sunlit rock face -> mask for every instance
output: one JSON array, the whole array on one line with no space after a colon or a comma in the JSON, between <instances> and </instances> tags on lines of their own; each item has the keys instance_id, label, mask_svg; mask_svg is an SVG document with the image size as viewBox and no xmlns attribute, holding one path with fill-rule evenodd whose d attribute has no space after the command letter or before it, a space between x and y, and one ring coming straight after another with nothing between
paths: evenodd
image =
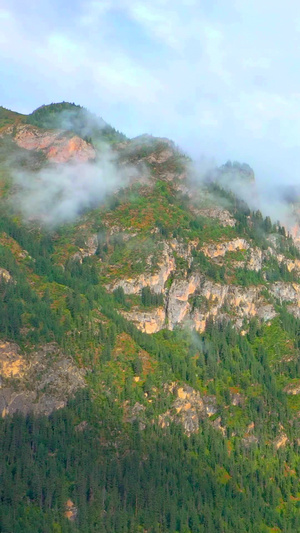
<instances>
[{"instance_id":1,"label":"sunlit rock face","mask_svg":"<svg viewBox=\"0 0 300 533\"><path fill-rule=\"evenodd\" d=\"M69 135L58 130L43 130L33 126L21 124L15 127L10 126L3 131L2 135L13 134L14 140L18 146L27 150L39 150L43 152L48 160L56 163L75 162L84 162L94 160L96 156L96 152L92 145L76 135Z\"/></svg>"},{"instance_id":2,"label":"sunlit rock face","mask_svg":"<svg viewBox=\"0 0 300 533\"><path fill-rule=\"evenodd\" d=\"M205 255L211 258L221 257L225 257L226 252L231 252L236 251L245 250L249 249L249 245L247 241L241 238L238 238L231 241L220 243L216 243L205 245L202 249Z\"/></svg>"},{"instance_id":3,"label":"sunlit rock face","mask_svg":"<svg viewBox=\"0 0 300 533\"><path fill-rule=\"evenodd\" d=\"M142 331L149 334L155 333L159 331L165 327L166 315L164 308L160 307L155 309L147 311L142 311L135 309L129 312L123 312L123 315L129 320L130 320Z\"/></svg>"}]
</instances>

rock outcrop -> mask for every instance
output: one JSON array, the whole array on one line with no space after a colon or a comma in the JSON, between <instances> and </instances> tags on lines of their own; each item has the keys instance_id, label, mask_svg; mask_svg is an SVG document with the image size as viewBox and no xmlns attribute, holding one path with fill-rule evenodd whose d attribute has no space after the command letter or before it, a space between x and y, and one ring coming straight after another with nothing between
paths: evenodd
<instances>
[{"instance_id":1,"label":"rock outcrop","mask_svg":"<svg viewBox=\"0 0 300 533\"><path fill-rule=\"evenodd\" d=\"M206 217L211 218L218 220L221 225L225 227L227 226L232 227L236 226L236 221L231 215L229 211L220 207L218 207L214 206L214 207L198 209L195 210L196 214Z\"/></svg>"},{"instance_id":2,"label":"rock outcrop","mask_svg":"<svg viewBox=\"0 0 300 533\"><path fill-rule=\"evenodd\" d=\"M196 290L200 283L200 276L196 274L185 280L175 280L172 284L169 292L167 308L168 324L169 329L173 329L176 324L181 323L187 316L189 310L191 306L188 300L190 296L194 294Z\"/></svg>"},{"instance_id":3,"label":"rock outcrop","mask_svg":"<svg viewBox=\"0 0 300 533\"><path fill-rule=\"evenodd\" d=\"M227 241L218 243L213 243L203 246L202 250L204 254L208 257L213 258L220 257L224 257L227 252L233 252L243 250L249 250L249 244L246 240L241 238L238 238L231 241Z\"/></svg>"},{"instance_id":4,"label":"rock outcrop","mask_svg":"<svg viewBox=\"0 0 300 533\"><path fill-rule=\"evenodd\" d=\"M30 125L20 124L16 126L9 126L1 132L1 136L8 135L13 135L14 140L18 146L27 150L40 150L45 154L48 160L58 163L73 162L84 162L95 159L96 153L92 145L88 143L77 135L67 134L59 130L44 130Z\"/></svg>"},{"instance_id":5,"label":"rock outcrop","mask_svg":"<svg viewBox=\"0 0 300 533\"><path fill-rule=\"evenodd\" d=\"M135 278L129 278L121 280L117 280L116 282L107 286L108 290L112 291L119 287L123 288L125 294L139 294L143 287L149 286L153 292L158 294L164 291L165 285L170 275L176 268L175 260L169 246L165 243L160 259L158 262L158 267L155 273L147 272Z\"/></svg>"},{"instance_id":6,"label":"rock outcrop","mask_svg":"<svg viewBox=\"0 0 300 533\"><path fill-rule=\"evenodd\" d=\"M217 411L216 404L216 398L213 396L201 396L199 392L187 385L185 385L178 387L171 384L169 391L176 396L171 408L163 414L159 416L158 422L161 428L168 426L172 420L183 425L184 430L187 435L190 435L198 430L200 421L207 417L214 415Z\"/></svg>"},{"instance_id":7,"label":"rock outcrop","mask_svg":"<svg viewBox=\"0 0 300 533\"><path fill-rule=\"evenodd\" d=\"M299 308L300 304L300 284L294 283L290 283L278 281L271 285L269 289L273 296L279 299L280 303L284 302L288 302L296 304Z\"/></svg>"},{"instance_id":8,"label":"rock outcrop","mask_svg":"<svg viewBox=\"0 0 300 533\"><path fill-rule=\"evenodd\" d=\"M162 255L155 273L144 273L134 278L120 279L106 287L111 291L121 286L126 294L139 294L143 287L149 286L154 293L164 293L165 308L145 310L135 308L123 314L142 330L148 333L154 333L165 327L171 329L184 322L199 331L204 331L206 321L209 316L231 318L240 328L244 318L248 319L257 315L262 320L270 320L276 316L273 305L262 296L264 285L254 285L247 287L237 285L213 282L199 272L195 272L188 275L186 272L176 277L176 262L174 253L185 259L189 269L192 261L192 250L198 243L191 243L185 245L174 239L168 244L164 243ZM269 286L271 294L282 301L289 301L298 307L300 303L300 287L296 284L278 282ZM245 250L250 245L243 239L237 239L233 241L202 247L206 255L213 258L223 257L228 251ZM250 269L259 270L262 264L262 250L252 249L248 261ZM170 276L174 276L172 282Z\"/></svg>"},{"instance_id":9,"label":"rock outcrop","mask_svg":"<svg viewBox=\"0 0 300 533\"><path fill-rule=\"evenodd\" d=\"M6 269L2 268L0 268L0 284L3 281L7 283L11 281L12 279L11 275L10 274Z\"/></svg>"},{"instance_id":10,"label":"rock outcrop","mask_svg":"<svg viewBox=\"0 0 300 533\"><path fill-rule=\"evenodd\" d=\"M282 447L284 448L289 441L289 440L286 434L285 433L281 433L278 437L277 436L273 443L276 450L277 450Z\"/></svg>"},{"instance_id":11,"label":"rock outcrop","mask_svg":"<svg viewBox=\"0 0 300 533\"><path fill-rule=\"evenodd\" d=\"M265 320L269 320L276 315L273 306L265 301L261 294L262 287L258 286L245 288L238 286L215 283L204 278L193 276L190 281L174 281L171 288L169 295L167 318L170 330L185 319L191 323L191 326L200 331L204 331L206 319L210 316L225 316L229 313L231 319L238 321L239 326L244 318L250 318L256 315ZM189 301L189 297L195 294L202 299L200 306L194 308Z\"/></svg>"},{"instance_id":12,"label":"rock outcrop","mask_svg":"<svg viewBox=\"0 0 300 533\"><path fill-rule=\"evenodd\" d=\"M53 411L65 406L68 398L74 394L77 390L85 386L84 372L77 368L71 359L63 354L55 343L45 345L39 350L23 356L18 345L10 342L0 342L0 413L2 417L19 411L25 414L30 412L48 415Z\"/></svg>"},{"instance_id":13,"label":"rock outcrop","mask_svg":"<svg viewBox=\"0 0 300 533\"><path fill-rule=\"evenodd\" d=\"M158 332L165 327L166 313L164 308L160 307L149 310L142 311L138 309L133 309L130 311L124 312L122 313L127 319L131 321L140 329L144 332L149 334Z\"/></svg>"},{"instance_id":14,"label":"rock outcrop","mask_svg":"<svg viewBox=\"0 0 300 533\"><path fill-rule=\"evenodd\" d=\"M78 509L77 508L71 499L68 499L65 504L65 508L64 515L68 520L72 522L75 521L78 513Z\"/></svg>"},{"instance_id":15,"label":"rock outcrop","mask_svg":"<svg viewBox=\"0 0 300 533\"><path fill-rule=\"evenodd\" d=\"M83 246L79 247L79 250L72 257L73 260L76 260L82 263L83 258L91 256L95 254L97 250L99 242L98 239L98 235L96 234L90 234L85 240L83 244Z\"/></svg>"}]
</instances>

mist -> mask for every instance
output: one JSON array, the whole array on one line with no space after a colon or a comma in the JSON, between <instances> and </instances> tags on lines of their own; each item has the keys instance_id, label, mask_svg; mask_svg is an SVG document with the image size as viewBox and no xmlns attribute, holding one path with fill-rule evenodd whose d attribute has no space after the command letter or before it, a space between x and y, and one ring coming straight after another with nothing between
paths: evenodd
<instances>
[{"instance_id":1,"label":"mist","mask_svg":"<svg viewBox=\"0 0 300 533\"><path fill-rule=\"evenodd\" d=\"M96 162L70 163L51 165L34 173L27 171L14 171L12 177L14 183L16 187L11 199L12 206L26 221L37 221L43 225L54 228L59 225L73 221L86 210L95 207L105 200L107 196L117 192L120 188L128 186L132 181L138 178L141 171L131 166L119 165L116 160L116 156L108 146L103 146L100 157Z\"/></svg>"},{"instance_id":2,"label":"mist","mask_svg":"<svg viewBox=\"0 0 300 533\"><path fill-rule=\"evenodd\" d=\"M29 122L38 126L41 126L47 129L59 129L65 131L70 131L82 138L91 137L95 138L101 136L103 132L106 128L111 128L101 117L94 114L82 107L75 104L71 104L66 102L61 102L57 108L49 113L47 113L48 105L43 105L36 109L33 113L29 115Z\"/></svg>"},{"instance_id":3,"label":"mist","mask_svg":"<svg viewBox=\"0 0 300 533\"><path fill-rule=\"evenodd\" d=\"M260 210L264 217L269 216L274 223L278 222L282 225L290 232L295 232L295 226L299 226L300 214L300 185L297 179L288 183L268 179L267 176L256 176L255 171L246 163L233 162L229 161L225 164L218 166L216 160L211 157L202 156L190 165L189 175L191 187L200 189L207 184L214 182L224 189L232 192L246 203L252 211ZM221 203L224 208L228 208L229 204L227 200L218 196L216 199L216 205Z\"/></svg>"}]
</instances>

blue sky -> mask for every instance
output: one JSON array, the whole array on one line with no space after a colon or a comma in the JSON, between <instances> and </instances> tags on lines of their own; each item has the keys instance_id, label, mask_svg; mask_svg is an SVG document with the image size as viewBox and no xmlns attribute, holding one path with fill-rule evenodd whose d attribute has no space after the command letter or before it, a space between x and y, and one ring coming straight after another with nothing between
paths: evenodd
<instances>
[{"instance_id":1,"label":"blue sky","mask_svg":"<svg viewBox=\"0 0 300 533\"><path fill-rule=\"evenodd\" d=\"M144 132L171 138L197 159L203 156L221 163L229 159L248 162L254 169L259 180L266 182L281 181L300 184L300 4L294 0L251 0L125 0L82 1L77 0L2 0L0 7L0 105L26 113L45 103L65 100L81 104L100 115L118 129L132 137Z\"/></svg>"}]
</instances>

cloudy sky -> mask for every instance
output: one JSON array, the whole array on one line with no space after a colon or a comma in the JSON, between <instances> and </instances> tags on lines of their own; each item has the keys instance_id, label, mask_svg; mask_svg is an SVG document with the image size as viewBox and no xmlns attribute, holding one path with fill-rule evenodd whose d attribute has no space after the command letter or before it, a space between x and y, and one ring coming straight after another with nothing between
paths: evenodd
<instances>
[{"instance_id":1,"label":"cloudy sky","mask_svg":"<svg viewBox=\"0 0 300 533\"><path fill-rule=\"evenodd\" d=\"M205 156L221 163L229 159L248 162L254 169L259 179L300 183L300 3L295 0L180 0L0 0L0 105L26 113L45 103L65 100L82 104L131 137L145 132L171 138L197 159Z\"/></svg>"}]
</instances>

